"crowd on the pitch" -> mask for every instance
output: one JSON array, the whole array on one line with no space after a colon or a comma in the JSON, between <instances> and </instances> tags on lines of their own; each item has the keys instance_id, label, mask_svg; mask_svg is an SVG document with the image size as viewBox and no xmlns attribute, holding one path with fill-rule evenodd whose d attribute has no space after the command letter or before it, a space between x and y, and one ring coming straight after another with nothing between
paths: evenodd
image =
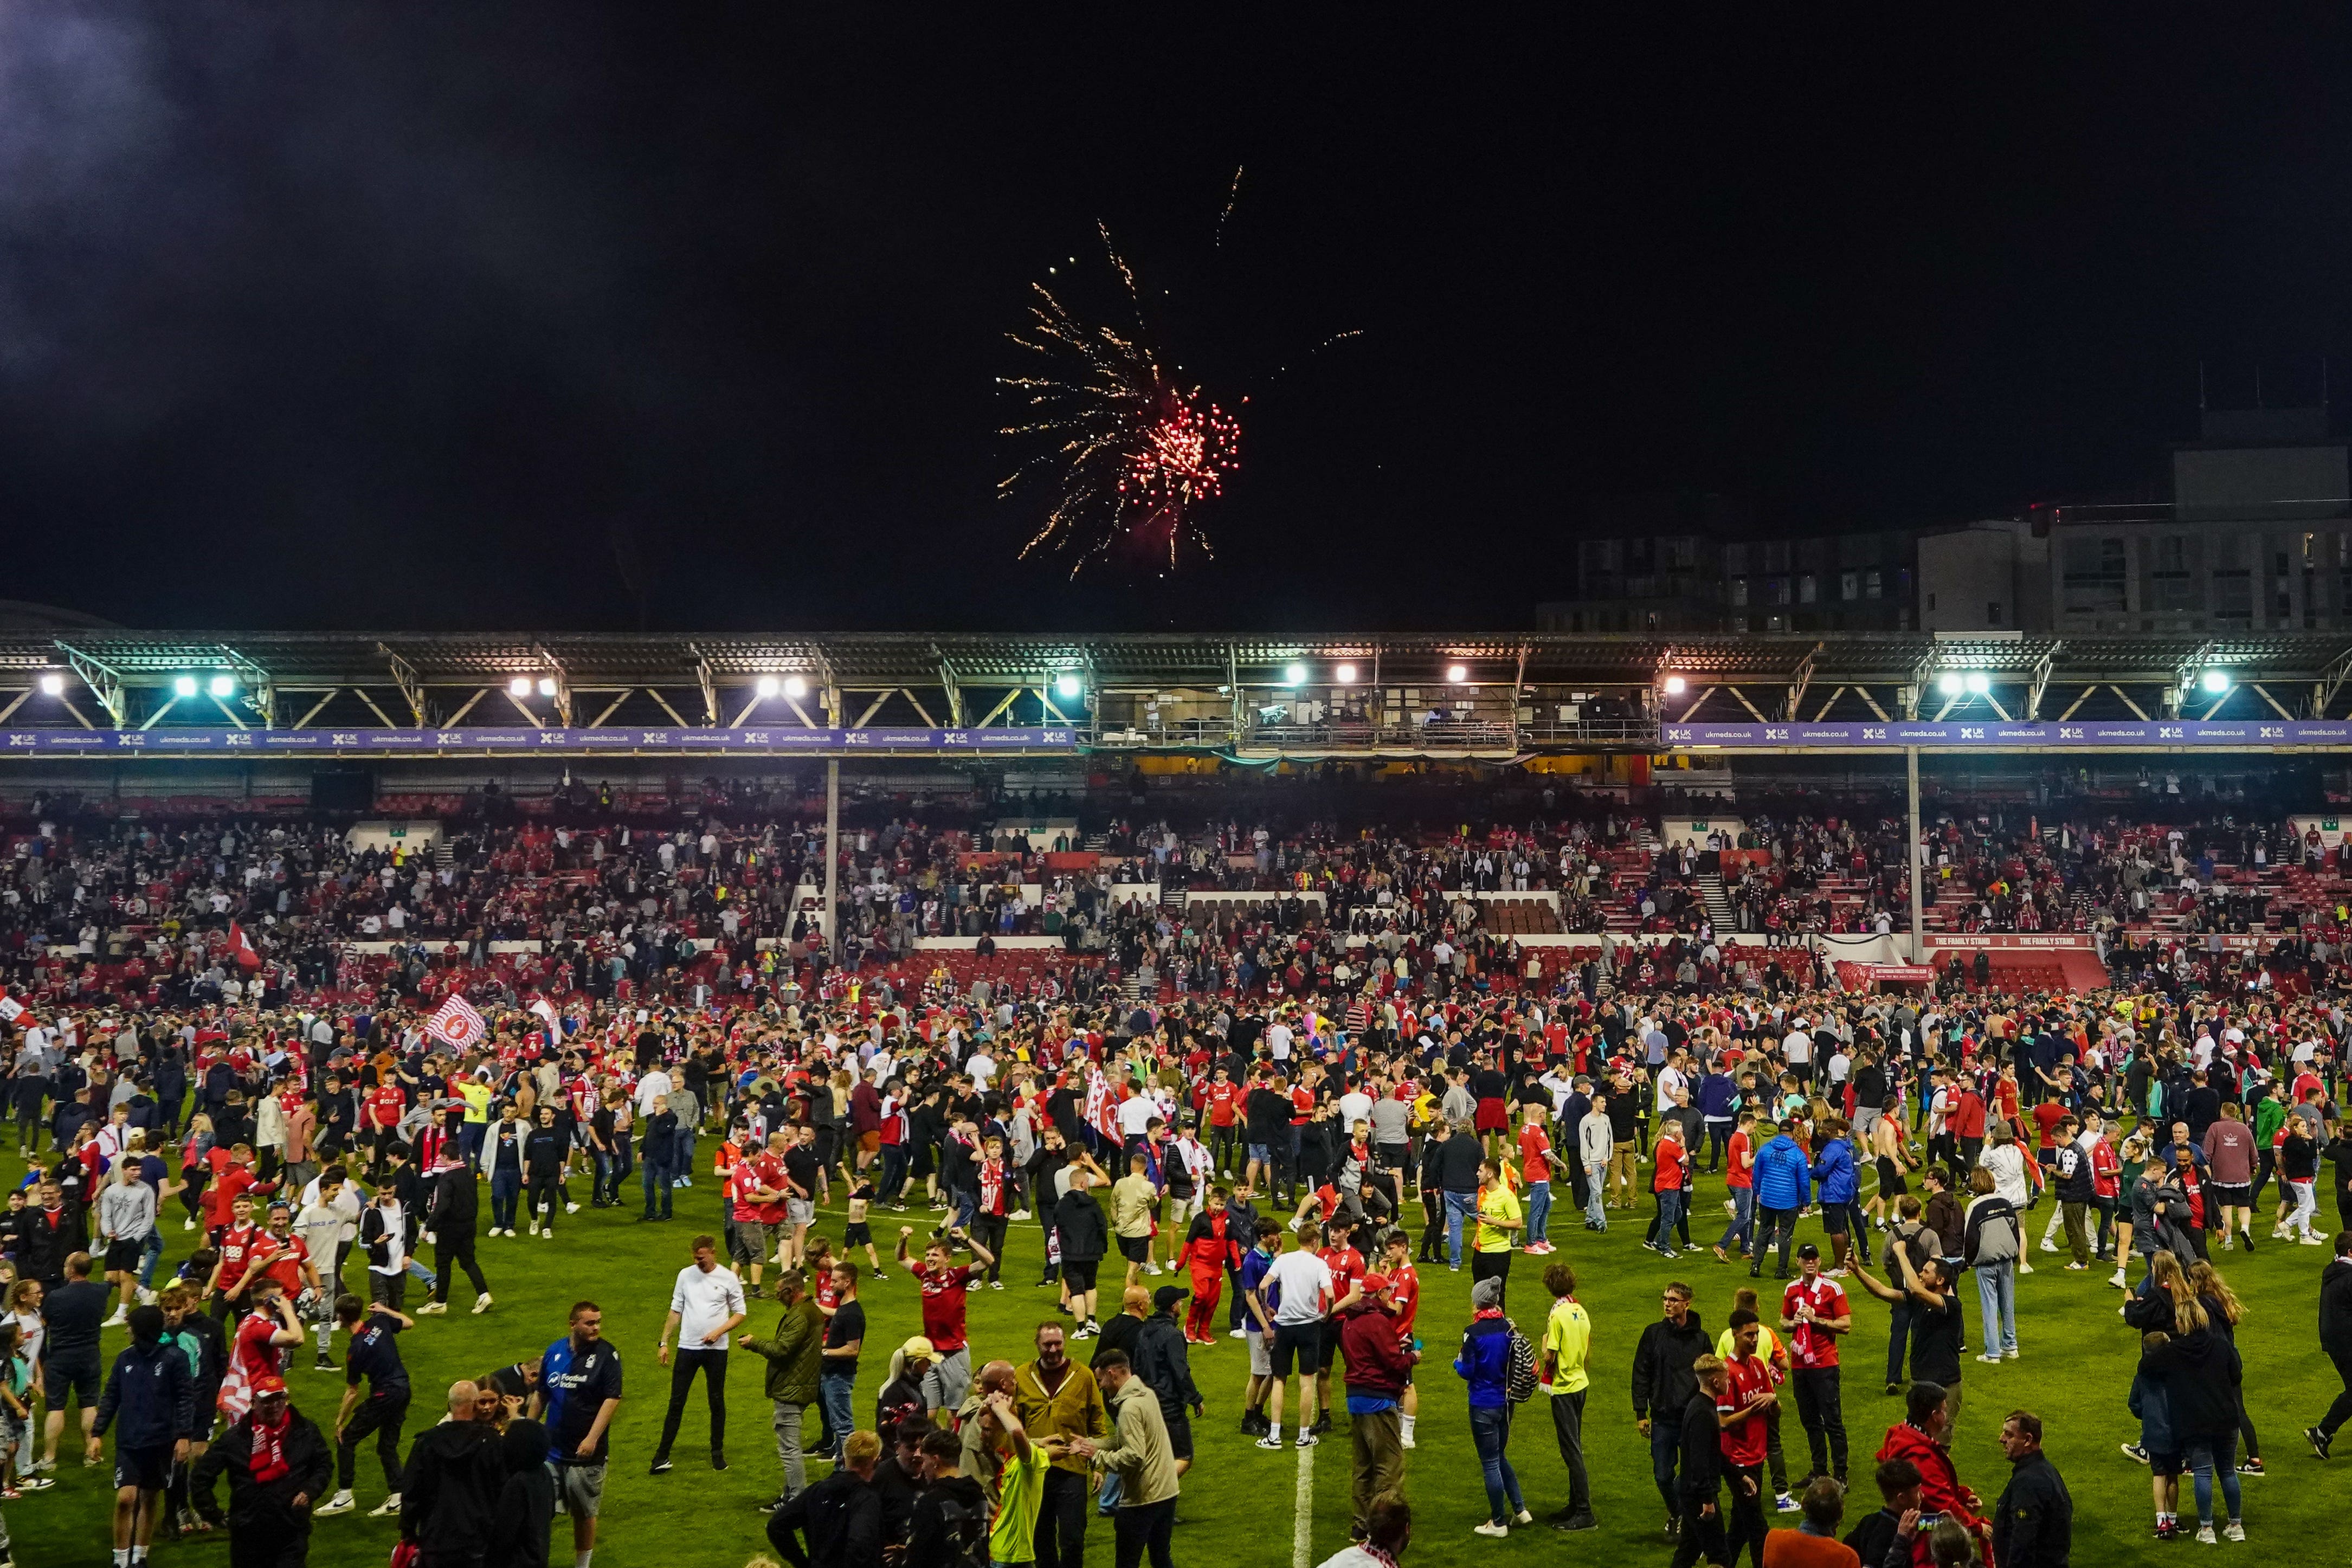
<instances>
[{"instance_id":1,"label":"crowd on the pitch","mask_svg":"<svg viewBox=\"0 0 2352 1568\"><path fill-rule=\"evenodd\" d=\"M246 827L40 836L14 863L12 933L47 932L58 914L131 931L140 878L178 888L138 975L78 989L84 966L9 956L7 1103L31 1170L0 1222L9 1276L0 1435L11 1491L49 1488L71 1411L91 1455L115 1438L118 1559L141 1563L159 1537L225 1522L261 1562L299 1562L315 1528L358 1507L357 1450L372 1442L402 1534L436 1562L546 1561L561 1509L581 1568L593 1553L621 1361L584 1300L546 1349L448 1390L448 1415L404 1448L411 1394L398 1343L465 1281L473 1313L494 1309L480 1242L548 1243L600 1207L658 1223L698 1181L719 1186L679 1271L659 1353L672 1377L654 1474L667 1474L697 1377L709 1404L711 1462L727 1465L726 1354L760 1356L779 1461L769 1537L790 1560L1075 1563L1097 1508L1110 1513L1120 1562L1167 1562L1202 1396L1189 1354L1227 1333L1248 1342L1241 1423L1265 1450L1349 1435L1358 1564L1392 1561L1411 1533L1421 1268L1469 1269L1475 1309L1456 1356L1496 1535L1535 1522L1508 1453L1512 1411L1539 1394L1551 1414L1570 1499L1549 1522L1575 1533L1597 1522L1582 1458L1589 1321L1551 1233L1570 1207L1595 1230L1636 1221L1664 1260L1736 1269L1726 1331L1706 1338L1687 1284L1643 1337L1633 1389L1677 1562L1723 1561L1780 1511L1819 1535L1847 1509L1848 1458L1837 1350L1856 1289L1891 1312L1886 1390L1907 1400L1872 1475L1888 1503L1847 1534L1861 1563L2004 1547L2000 1562L2051 1562L2065 1511L2031 1415L2012 1420L2019 1509L1960 1487L1948 1439L1966 1357L2014 1358L2017 1279L2036 1272L2027 1214L2047 1198L2042 1269L2109 1279L2146 1350L2132 1397L2163 1535L2184 1533L2183 1474L2203 1532L2242 1531L2238 1479L2263 1467L2230 1328L2242 1311L2214 1256L2274 1239L2319 1247L2322 1182L2352 1228L2352 1141L2336 1113L2343 1013L2325 932L2293 933L2256 963L2121 940L2110 952L2135 985L2095 997L1842 998L1806 948L1718 948L1712 936L1546 968L1474 945L1447 883L1517 874L1514 850L1389 881L1374 849L1327 846L1323 907L1281 894L1239 913L1107 906L1110 972L1171 983L1057 997L866 956L838 967L753 946L751 984L713 985L697 893L752 904L760 855L804 868L808 840L549 830L547 879L572 875L541 967L503 976L480 1033L437 1009L452 964L349 987L333 943L292 912L447 894L471 941L537 848L488 832L448 859L353 855L317 833ZM981 1359L964 1332L967 1292L1001 1287L1009 1240L1033 1224L1059 1311L1014 1356ZM2348 1391L2305 1436L2321 1458L2352 1406L2352 1260L2325 1270L2321 1337ZM920 1288L925 1333L888 1352L866 1343L860 1291L896 1273ZM304 1345L347 1389L331 1422L287 1398ZM1692 1235L1700 1170L1727 1176L1729 1223ZM1785 1384L1812 1463L1790 1481L1779 1441ZM862 836L859 866L918 855L903 825ZM646 952L599 968L595 942Z\"/></svg>"}]
</instances>

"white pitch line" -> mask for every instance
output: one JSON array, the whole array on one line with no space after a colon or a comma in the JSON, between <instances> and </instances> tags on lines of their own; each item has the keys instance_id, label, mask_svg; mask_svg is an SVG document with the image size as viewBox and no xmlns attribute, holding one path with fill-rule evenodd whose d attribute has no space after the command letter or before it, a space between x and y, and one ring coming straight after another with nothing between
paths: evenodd
<instances>
[{"instance_id":1,"label":"white pitch line","mask_svg":"<svg viewBox=\"0 0 2352 1568\"><path fill-rule=\"evenodd\" d=\"M1315 1447L1297 1449L1297 1476L1295 1503L1293 1568L1312 1568L1313 1558L1312 1542L1313 1476Z\"/></svg>"}]
</instances>

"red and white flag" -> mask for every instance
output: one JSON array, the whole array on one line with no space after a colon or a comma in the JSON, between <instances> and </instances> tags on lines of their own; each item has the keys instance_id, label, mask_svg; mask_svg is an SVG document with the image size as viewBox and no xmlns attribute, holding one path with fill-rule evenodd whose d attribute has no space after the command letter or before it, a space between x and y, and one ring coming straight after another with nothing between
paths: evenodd
<instances>
[{"instance_id":1,"label":"red and white flag","mask_svg":"<svg viewBox=\"0 0 2352 1568\"><path fill-rule=\"evenodd\" d=\"M551 1004L544 997L533 1000L529 1006L529 1010L541 1019L550 1031L560 1032L561 1026L559 1016Z\"/></svg>"},{"instance_id":2,"label":"red and white flag","mask_svg":"<svg viewBox=\"0 0 2352 1568\"><path fill-rule=\"evenodd\" d=\"M257 970L262 967L262 958L248 936L244 932L240 924L233 920L229 928L229 945L238 965L248 972Z\"/></svg>"},{"instance_id":3,"label":"red and white flag","mask_svg":"<svg viewBox=\"0 0 2352 1568\"><path fill-rule=\"evenodd\" d=\"M460 997L453 993L429 1019L425 1026L426 1032L458 1049L467 1049L480 1041L487 1033L487 1026L481 1015Z\"/></svg>"}]
</instances>

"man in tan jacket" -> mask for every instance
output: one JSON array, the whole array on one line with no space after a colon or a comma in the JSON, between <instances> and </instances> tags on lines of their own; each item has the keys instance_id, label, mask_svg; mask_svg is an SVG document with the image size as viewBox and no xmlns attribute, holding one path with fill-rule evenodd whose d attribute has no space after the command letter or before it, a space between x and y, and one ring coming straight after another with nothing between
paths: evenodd
<instances>
[{"instance_id":1,"label":"man in tan jacket","mask_svg":"<svg viewBox=\"0 0 2352 1568\"><path fill-rule=\"evenodd\" d=\"M1048 1320L1036 1329L1036 1358L1016 1369L1016 1412L1033 1441L1104 1438L1111 1433L1109 1419L1099 1385L1089 1368L1066 1355L1066 1332L1061 1323ZM1082 1568L1087 1525L1092 1508L1088 1460L1065 1448L1047 1471L1034 1545L1038 1568Z\"/></svg>"},{"instance_id":2,"label":"man in tan jacket","mask_svg":"<svg viewBox=\"0 0 2352 1568\"><path fill-rule=\"evenodd\" d=\"M1108 1397L1108 1407L1116 1433L1108 1445L1084 1438L1073 1441L1070 1450L1089 1458L1097 1467L1117 1471L1120 1481L1120 1501L1114 1516L1118 1562L1123 1564L1138 1563L1148 1551L1153 1568L1171 1568L1170 1542L1180 1484L1168 1434L1156 1393L1135 1374L1124 1352L1108 1352L1096 1361L1093 1371Z\"/></svg>"}]
</instances>

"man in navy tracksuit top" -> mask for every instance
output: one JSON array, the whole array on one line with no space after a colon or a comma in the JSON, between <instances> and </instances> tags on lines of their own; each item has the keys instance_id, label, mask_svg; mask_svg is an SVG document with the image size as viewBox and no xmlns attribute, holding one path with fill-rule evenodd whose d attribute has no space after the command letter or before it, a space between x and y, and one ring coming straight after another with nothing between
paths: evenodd
<instances>
[{"instance_id":1,"label":"man in navy tracksuit top","mask_svg":"<svg viewBox=\"0 0 2352 1568\"><path fill-rule=\"evenodd\" d=\"M140 1306L127 1315L133 1343L118 1354L100 1401L89 1452L96 1457L101 1436L116 1422L116 1503L114 1512L114 1545L118 1554L132 1550L146 1554L173 1465L186 1460L190 1439L197 1433L193 1375L178 1345L163 1342L164 1316L160 1307Z\"/></svg>"}]
</instances>

